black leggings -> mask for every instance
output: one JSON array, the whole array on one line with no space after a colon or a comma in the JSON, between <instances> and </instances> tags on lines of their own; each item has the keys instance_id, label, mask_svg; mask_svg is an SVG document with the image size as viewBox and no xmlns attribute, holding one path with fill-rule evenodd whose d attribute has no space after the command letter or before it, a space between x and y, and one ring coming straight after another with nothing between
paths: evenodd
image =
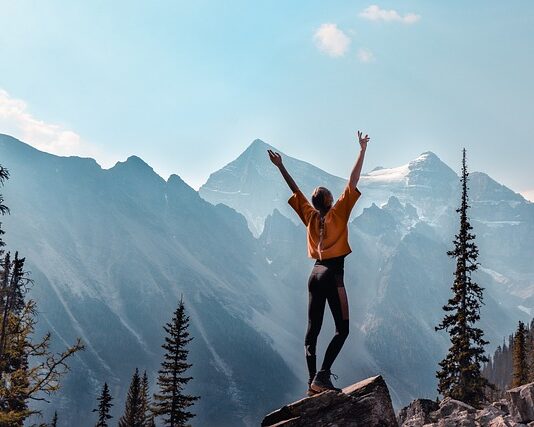
<instances>
[{"instance_id":1,"label":"black leggings","mask_svg":"<svg viewBox=\"0 0 534 427\"><path fill-rule=\"evenodd\" d=\"M310 378L316 374L316 343L322 324L325 306L327 300L334 319L336 330L335 334L327 348L321 368L323 370L329 370L342 347L349 333L349 313L347 297L343 281L344 271L344 256L323 260L317 260L309 277L308 286L309 301L308 306L308 326L305 338L305 352Z\"/></svg>"}]
</instances>

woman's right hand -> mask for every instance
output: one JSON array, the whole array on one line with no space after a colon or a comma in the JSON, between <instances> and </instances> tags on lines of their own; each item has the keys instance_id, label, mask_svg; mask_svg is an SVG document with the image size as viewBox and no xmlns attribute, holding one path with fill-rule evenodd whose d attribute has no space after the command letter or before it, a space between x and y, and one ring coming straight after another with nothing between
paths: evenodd
<instances>
[{"instance_id":1,"label":"woman's right hand","mask_svg":"<svg viewBox=\"0 0 534 427\"><path fill-rule=\"evenodd\" d=\"M269 149L268 151L270 159L273 164L278 167L282 166L282 158L280 154Z\"/></svg>"},{"instance_id":2,"label":"woman's right hand","mask_svg":"<svg viewBox=\"0 0 534 427\"><path fill-rule=\"evenodd\" d=\"M364 138L362 137L363 133L360 131L358 131L357 134L359 141L360 146L362 150L365 150L367 148L367 144L370 138L369 138L367 134L366 134Z\"/></svg>"}]
</instances>

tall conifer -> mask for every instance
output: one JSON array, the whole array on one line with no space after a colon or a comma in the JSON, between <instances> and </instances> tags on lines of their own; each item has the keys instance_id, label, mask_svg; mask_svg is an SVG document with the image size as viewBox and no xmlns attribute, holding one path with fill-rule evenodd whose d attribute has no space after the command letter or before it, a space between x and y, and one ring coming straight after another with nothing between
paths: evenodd
<instances>
[{"instance_id":1,"label":"tall conifer","mask_svg":"<svg viewBox=\"0 0 534 427\"><path fill-rule=\"evenodd\" d=\"M189 317L185 312L183 297L182 297L171 321L163 327L166 333L165 342L162 346L165 352L157 382L159 386L159 393L154 394L153 414L163 417L164 425L170 427L185 426L187 421L196 415L186 409L201 397L185 394L183 388L193 377L184 375L185 371L192 366L187 360L188 351L186 346L193 338L189 336L188 328L189 324Z\"/></svg>"},{"instance_id":2,"label":"tall conifer","mask_svg":"<svg viewBox=\"0 0 534 427\"><path fill-rule=\"evenodd\" d=\"M444 360L439 363L441 369L436 374L438 381L438 392L444 396L448 396L472 405L477 406L485 400L485 389L490 385L487 379L481 375L481 364L489 361L484 352L484 345L489 343L483 339L483 331L474 325L480 318L480 308L483 303L483 288L471 280L471 275L478 267L478 249L474 241L475 235L471 233L472 227L469 221L467 211L469 206L468 201L467 185L468 175L466 164L466 152L463 148L461 184L462 191L460 207L455 211L460 214L460 228L459 233L455 235L453 250L447 251L447 255L456 259L456 267L452 289L453 295L442 309L447 313L441 322L435 329L449 331L451 346Z\"/></svg>"},{"instance_id":3,"label":"tall conifer","mask_svg":"<svg viewBox=\"0 0 534 427\"><path fill-rule=\"evenodd\" d=\"M525 325L522 321L519 321L518 326L513 343L513 376L511 386L516 387L527 383L529 379L529 368L527 360L527 337Z\"/></svg>"},{"instance_id":4,"label":"tall conifer","mask_svg":"<svg viewBox=\"0 0 534 427\"><path fill-rule=\"evenodd\" d=\"M141 380L137 367L132 377L125 405L125 411L119 422L119 427L144 427L145 415L142 400Z\"/></svg>"},{"instance_id":5,"label":"tall conifer","mask_svg":"<svg viewBox=\"0 0 534 427\"><path fill-rule=\"evenodd\" d=\"M109 388L106 381L103 386L102 391L100 395L97 399L98 403L98 407L92 410L94 412L98 412L98 419L95 427L108 427L108 420L113 418L110 414L110 410L113 405L112 401L113 399L109 391Z\"/></svg>"},{"instance_id":6,"label":"tall conifer","mask_svg":"<svg viewBox=\"0 0 534 427\"><path fill-rule=\"evenodd\" d=\"M151 411L151 401L149 385L148 377L146 371L144 371L143 376L141 382L141 411L143 415L143 426L148 427L152 427L154 424L154 417Z\"/></svg>"}]
</instances>

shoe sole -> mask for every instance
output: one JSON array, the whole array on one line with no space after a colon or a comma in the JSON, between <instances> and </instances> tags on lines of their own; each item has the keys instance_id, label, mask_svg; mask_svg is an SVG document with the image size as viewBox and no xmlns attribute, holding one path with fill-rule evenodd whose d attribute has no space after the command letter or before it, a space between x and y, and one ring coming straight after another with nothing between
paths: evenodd
<instances>
[{"instance_id":1,"label":"shoe sole","mask_svg":"<svg viewBox=\"0 0 534 427\"><path fill-rule=\"evenodd\" d=\"M306 393L308 397L314 396L318 394L319 393L314 390L310 388L311 389L308 389Z\"/></svg>"},{"instance_id":2,"label":"shoe sole","mask_svg":"<svg viewBox=\"0 0 534 427\"><path fill-rule=\"evenodd\" d=\"M320 393L324 391L331 390L340 392L342 390L338 388L330 388L317 385L312 383L310 389L316 392L316 393Z\"/></svg>"}]
</instances>

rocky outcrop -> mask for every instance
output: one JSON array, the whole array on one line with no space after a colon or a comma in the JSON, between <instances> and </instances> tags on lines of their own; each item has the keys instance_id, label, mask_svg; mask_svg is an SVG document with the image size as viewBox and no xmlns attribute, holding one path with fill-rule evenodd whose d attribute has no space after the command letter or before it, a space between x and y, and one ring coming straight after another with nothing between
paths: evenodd
<instances>
[{"instance_id":1,"label":"rocky outcrop","mask_svg":"<svg viewBox=\"0 0 534 427\"><path fill-rule=\"evenodd\" d=\"M511 389L506 392L507 399L509 403L509 412L514 421L521 423L529 423L534 422L534 383L530 383L528 384Z\"/></svg>"},{"instance_id":2,"label":"rocky outcrop","mask_svg":"<svg viewBox=\"0 0 534 427\"><path fill-rule=\"evenodd\" d=\"M360 427L397 427L397 423L386 383L381 376L375 376L343 388L342 392L326 391L311 397L307 397L287 405L270 413L263 419L262 426L281 427L327 426Z\"/></svg>"},{"instance_id":3,"label":"rocky outcrop","mask_svg":"<svg viewBox=\"0 0 534 427\"><path fill-rule=\"evenodd\" d=\"M480 409L475 408L457 400L446 398L439 403L424 399L417 399L399 412L398 421L400 427L522 427L534 427L534 382L506 391L506 398L488 405Z\"/></svg>"},{"instance_id":4,"label":"rocky outcrop","mask_svg":"<svg viewBox=\"0 0 534 427\"><path fill-rule=\"evenodd\" d=\"M408 406L402 409L399 414L399 424L405 427L417 427L432 422L430 418L430 413L439 409L438 403L434 401L426 399L417 399Z\"/></svg>"},{"instance_id":5,"label":"rocky outcrop","mask_svg":"<svg viewBox=\"0 0 534 427\"><path fill-rule=\"evenodd\" d=\"M272 412L265 417L261 425L265 427L302 427L306 426L337 427L534 427L534 382L506 391L506 398L477 409L463 402L448 397L439 402L426 399L417 399L401 410L396 419L393 409L387 385L381 376L375 376L359 382L345 388L341 392L327 391L314 396L301 399Z\"/></svg>"}]
</instances>

